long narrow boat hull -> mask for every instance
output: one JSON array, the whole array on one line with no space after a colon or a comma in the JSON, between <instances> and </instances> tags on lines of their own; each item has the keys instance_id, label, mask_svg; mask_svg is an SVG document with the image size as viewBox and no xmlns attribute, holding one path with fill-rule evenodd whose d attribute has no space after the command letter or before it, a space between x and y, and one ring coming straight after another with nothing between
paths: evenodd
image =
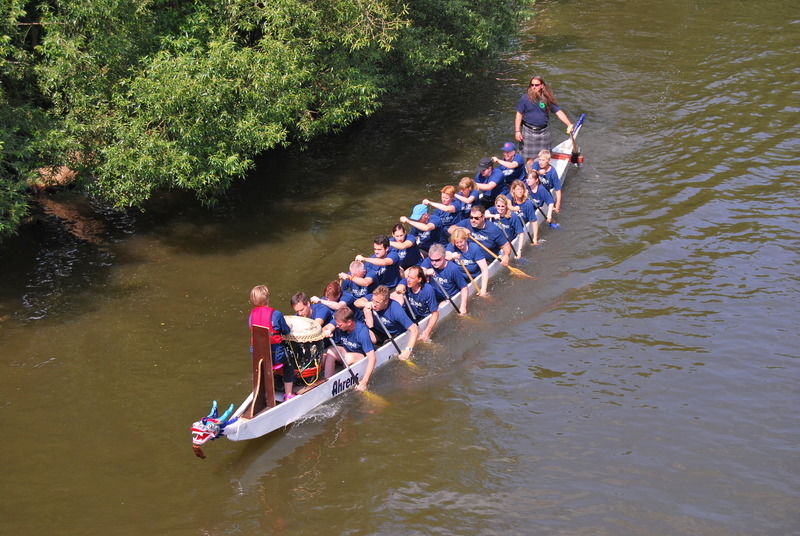
<instances>
[{"instance_id":1,"label":"long narrow boat hull","mask_svg":"<svg viewBox=\"0 0 800 536\"><path fill-rule=\"evenodd\" d=\"M356 379L346 369L337 373L323 383L298 396L262 412L251 419L242 417L252 401L252 392L243 402L233 414L240 419L224 428L224 434L229 440L236 441L252 439L263 436L299 420L320 405L354 388L360 378L364 376L368 362L365 358L349 366ZM567 139L552 150L553 156L551 164L556 170L563 184L573 150L573 140ZM392 359L398 358L393 344L389 342L376 350L376 370ZM448 300L439 306L440 321L454 312L453 306ZM513 240L516 251L521 253L525 245L529 244L526 234L522 233ZM488 275L491 279L504 267L496 260L489 265ZM407 331L395 339L399 348L406 348L409 335ZM540 211L536 211L537 219L541 230L545 220ZM429 321L429 316L419 322L420 333L424 330ZM573 137L576 137L582 124L583 115L577 123ZM475 293L475 285L469 285L469 296ZM480 287L482 275L475 279ZM280 401L283 395L276 392L276 398ZM528 222L528 231L532 230L532 222Z\"/></svg>"}]
</instances>

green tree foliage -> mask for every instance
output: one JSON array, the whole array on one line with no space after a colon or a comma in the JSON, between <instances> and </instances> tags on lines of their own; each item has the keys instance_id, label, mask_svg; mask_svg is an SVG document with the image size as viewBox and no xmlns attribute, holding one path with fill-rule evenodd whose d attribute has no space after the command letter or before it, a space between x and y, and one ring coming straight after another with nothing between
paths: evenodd
<instances>
[{"instance_id":1,"label":"green tree foliage","mask_svg":"<svg viewBox=\"0 0 800 536\"><path fill-rule=\"evenodd\" d=\"M467 72L504 45L515 30L518 13L529 0L277 0L197 0L188 3L171 0L44 0L39 4L18 0L5 1L0 29L2 123L0 127L0 236L13 228L26 211L21 184L41 166L67 164L77 170L86 189L119 207L139 206L160 188L179 188L194 191L203 202L210 202L253 166L253 158L263 151L333 132L375 111L394 88L429 82L442 72Z\"/></svg>"}]
</instances>

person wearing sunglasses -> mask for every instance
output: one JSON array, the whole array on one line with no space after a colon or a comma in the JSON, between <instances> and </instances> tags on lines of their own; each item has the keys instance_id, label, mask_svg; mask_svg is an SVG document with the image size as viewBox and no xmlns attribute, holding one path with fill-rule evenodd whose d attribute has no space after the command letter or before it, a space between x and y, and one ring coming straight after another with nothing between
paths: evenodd
<instances>
[{"instance_id":1,"label":"person wearing sunglasses","mask_svg":"<svg viewBox=\"0 0 800 536\"><path fill-rule=\"evenodd\" d=\"M483 256L489 264L493 261L495 256L499 256L503 266L508 266L511 252L511 246L501 230L493 223L486 220L485 215L485 208L481 205L473 205L470 212L470 217L461 221L449 229L451 234L459 228L465 229L469 233L470 239L478 242L490 251L483 250Z\"/></svg>"},{"instance_id":2,"label":"person wearing sunglasses","mask_svg":"<svg viewBox=\"0 0 800 536\"><path fill-rule=\"evenodd\" d=\"M420 265L426 275L433 279L433 288L440 307L444 305L445 301L452 298L460 293L459 315L466 315L468 304L468 281L459 265L447 260L445 247L441 244L434 244L430 249L428 257ZM453 302L454 307L456 302Z\"/></svg>"},{"instance_id":3,"label":"person wearing sunglasses","mask_svg":"<svg viewBox=\"0 0 800 536\"><path fill-rule=\"evenodd\" d=\"M535 158L542 149L551 150L551 138L549 128L549 118L551 113L555 114L567 127L566 134L572 133L573 125L567 115L560 107L552 92L542 77L534 76L530 81L527 92L521 96L517 104L514 123L515 133L515 139L521 144L524 161Z\"/></svg>"}]
</instances>

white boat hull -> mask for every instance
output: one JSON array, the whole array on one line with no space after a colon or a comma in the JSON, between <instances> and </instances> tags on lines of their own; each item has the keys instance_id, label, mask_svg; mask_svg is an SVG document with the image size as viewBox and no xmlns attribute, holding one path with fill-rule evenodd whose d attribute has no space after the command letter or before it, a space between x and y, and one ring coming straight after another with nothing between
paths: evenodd
<instances>
[{"instance_id":1,"label":"white boat hull","mask_svg":"<svg viewBox=\"0 0 800 536\"><path fill-rule=\"evenodd\" d=\"M318 406L354 388L358 379L363 378L368 363L368 359L364 358L349 367L357 378L355 381L348 370L344 369L334 375L326 381L301 395L263 411L252 419L242 417L252 401L252 392L243 402L233 414L240 419L225 428L223 433L229 440L238 441L257 438L282 428L300 419ZM554 158L551 163L556 170L563 184L570 161L567 157L571 154L573 147L572 141L567 139L552 150ZM398 357L393 343L389 342L376 350L376 370L389 361ZM531 244L526 234L522 233L513 240L516 251L521 254L525 245ZM453 306L448 300L439 309L440 321L453 313ZM489 265L488 274L491 279L504 267L496 260ZM406 332L395 338L398 348L406 348L409 334ZM545 219L538 209L535 214L542 231ZM429 316L419 322L420 333L428 324ZM468 288L470 297L475 293L475 286L470 284ZM527 225L527 230L531 233L533 225L531 221ZM474 279L480 287L482 275ZM282 400L282 393L276 393L277 400Z\"/></svg>"}]
</instances>

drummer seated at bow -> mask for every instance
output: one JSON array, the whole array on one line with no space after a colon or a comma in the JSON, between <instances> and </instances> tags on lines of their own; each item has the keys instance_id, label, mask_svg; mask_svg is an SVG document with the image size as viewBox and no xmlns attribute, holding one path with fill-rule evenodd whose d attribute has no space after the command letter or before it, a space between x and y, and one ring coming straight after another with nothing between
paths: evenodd
<instances>
[{"instance_id":1,"label":"drummer seated at bow","mask_svg":"<svg viewBox=\"0 0 800 536\"><path fill-rule=\"evenodd\" d=\"M356 300L355 305L363 310L365 323L370 329L370 337L377 346L383 346L390 338L393 340L408 330L409 336L407 346L400 351L399 358L404 360L410 357L419 335L419 330L397 301L390 299L390 291L388 287L380 284L371 295Z\"/></svg>"},{"instance_id":2,"label":"drummer seated at bow","mask_svg":"<svg viewBox=\"0 0 800 536\"><path fill-rule=\"evenodd\" d=\"M485 297L489 295L487 290L489 278L488 269L488 264L484 256L483 250L474 242L468 239L468 232L462 228L454 230L451 236L451 242L446 249L446 257L448 261L452 261L461 266L467 278L474 282L481 275L480 289L476 288L478 296Z\"/></svg>"},{"instance_id":3,"label":"drummer seated at bow","mask_svg":"<svg viewBox=\"0 0 800 536\"><path fill-rule=\"evenodd\" d=\"M535 207L544 214L547 222L552 224L552 219L554 206L554 202L552 196L544 187L540 185L540 175L534 171L528 174L527 183L529 190L529 198ZM532 241L533 245L538 245L539 241L538 237L539 233L538 217L531 220L533 231L533 237ZM546 212L542 209L543 205L547 207Z\"/></svg>"},{"instance_id":4,"label":"drummer seated at bow","mask_svg":"<svg viewBox=\"0 0 800 536\"><path fill-rule=\"evenodd\" d=\"M511 247L501 230L493 223L486 220L485 215L485 208L479 204L473 206L470 210L470 217L458 223L451 228L451 234L458 228L465 229L468 233L469 239L482 245L483 256L489 264L498 256L504 266L508 266L511 253Z\"/></svg>"},{"instance_id":5,"label":"drummer seated at bow","mask_svg":"<svg viewBox=\"0 0 800 536\"><path fill-rule=\"evenodd\" d=\"M430 314L430 319L419 337L420 341L430 342L432 332L439 318L438 303L434 289L428 282L421 265L410 266L406 271L406 278L402 280L391 295L392 299L401 304L408 312L413 322L417 324Z\"/></svg>"},{"instance_id":6,"label":"drummer seated at bow","mask_svg":"<svg viewBox=\"0 0 800 536\"><path fill-rule=\"evenodd\" d=\"M355 388L361 391L365 391L376 363L376 357L374 345L370 337L368 328L364 323L356 320L353 311L348 307L343 307L334 313L334 324L328 324L323 329L323 334L327 337L332 338L332 346L323 355L322 363L325 379L331 377L335 372L337 362L344 358L348 365L352 365L366 357L369 361L363 377Z\"/></svg>"},{"instance_id":7,"label":"drummer seated at bow","mask_svg":"<svg viewBox=\"0 0 800 536\"><path fill-rule=\"evenodd\" d=\"M384 285L390 288L394 288L399 283L400 277L400 260L396 250L392 250L390 246L390 239L385 235L378 235L374 238L373 245L373 255L369 257L365 257L362 255L356 255L355 260L364 263L367 270L367 274L365 279L370 280L369 288L375 288L372 286Z\"/></svg>"},{"instance_id":8,"label":"drummer seated at bow","mask_svg":"<svg viewBox=\"0 0 800 536\"><path fill-rule=\"evenodd\" d=\"M321 327L330 323L333 319L333 311L326 306L320 303L312 303L305 292L300 291L294 294L290 299L290 303L297 316L313 319Z\"/></svg>"},{"instance_id":9,"label":"drummer seated at bow","mask_svg":"<svg viewBox=\"0 0 800 536\"><path fill-rule=\"evenodd\" d=\"M466 316L468 307L468 282L463 271L456 263L447 260L445 248L442 244L434 244L429 251L429 257L425 259L421 265L426 275L431 277L436 297L440 302L440 307L460 293L460 302L458 306L458 313ZM457 302L453 302L454 307Z\"/></svg>"}]
</instances>

